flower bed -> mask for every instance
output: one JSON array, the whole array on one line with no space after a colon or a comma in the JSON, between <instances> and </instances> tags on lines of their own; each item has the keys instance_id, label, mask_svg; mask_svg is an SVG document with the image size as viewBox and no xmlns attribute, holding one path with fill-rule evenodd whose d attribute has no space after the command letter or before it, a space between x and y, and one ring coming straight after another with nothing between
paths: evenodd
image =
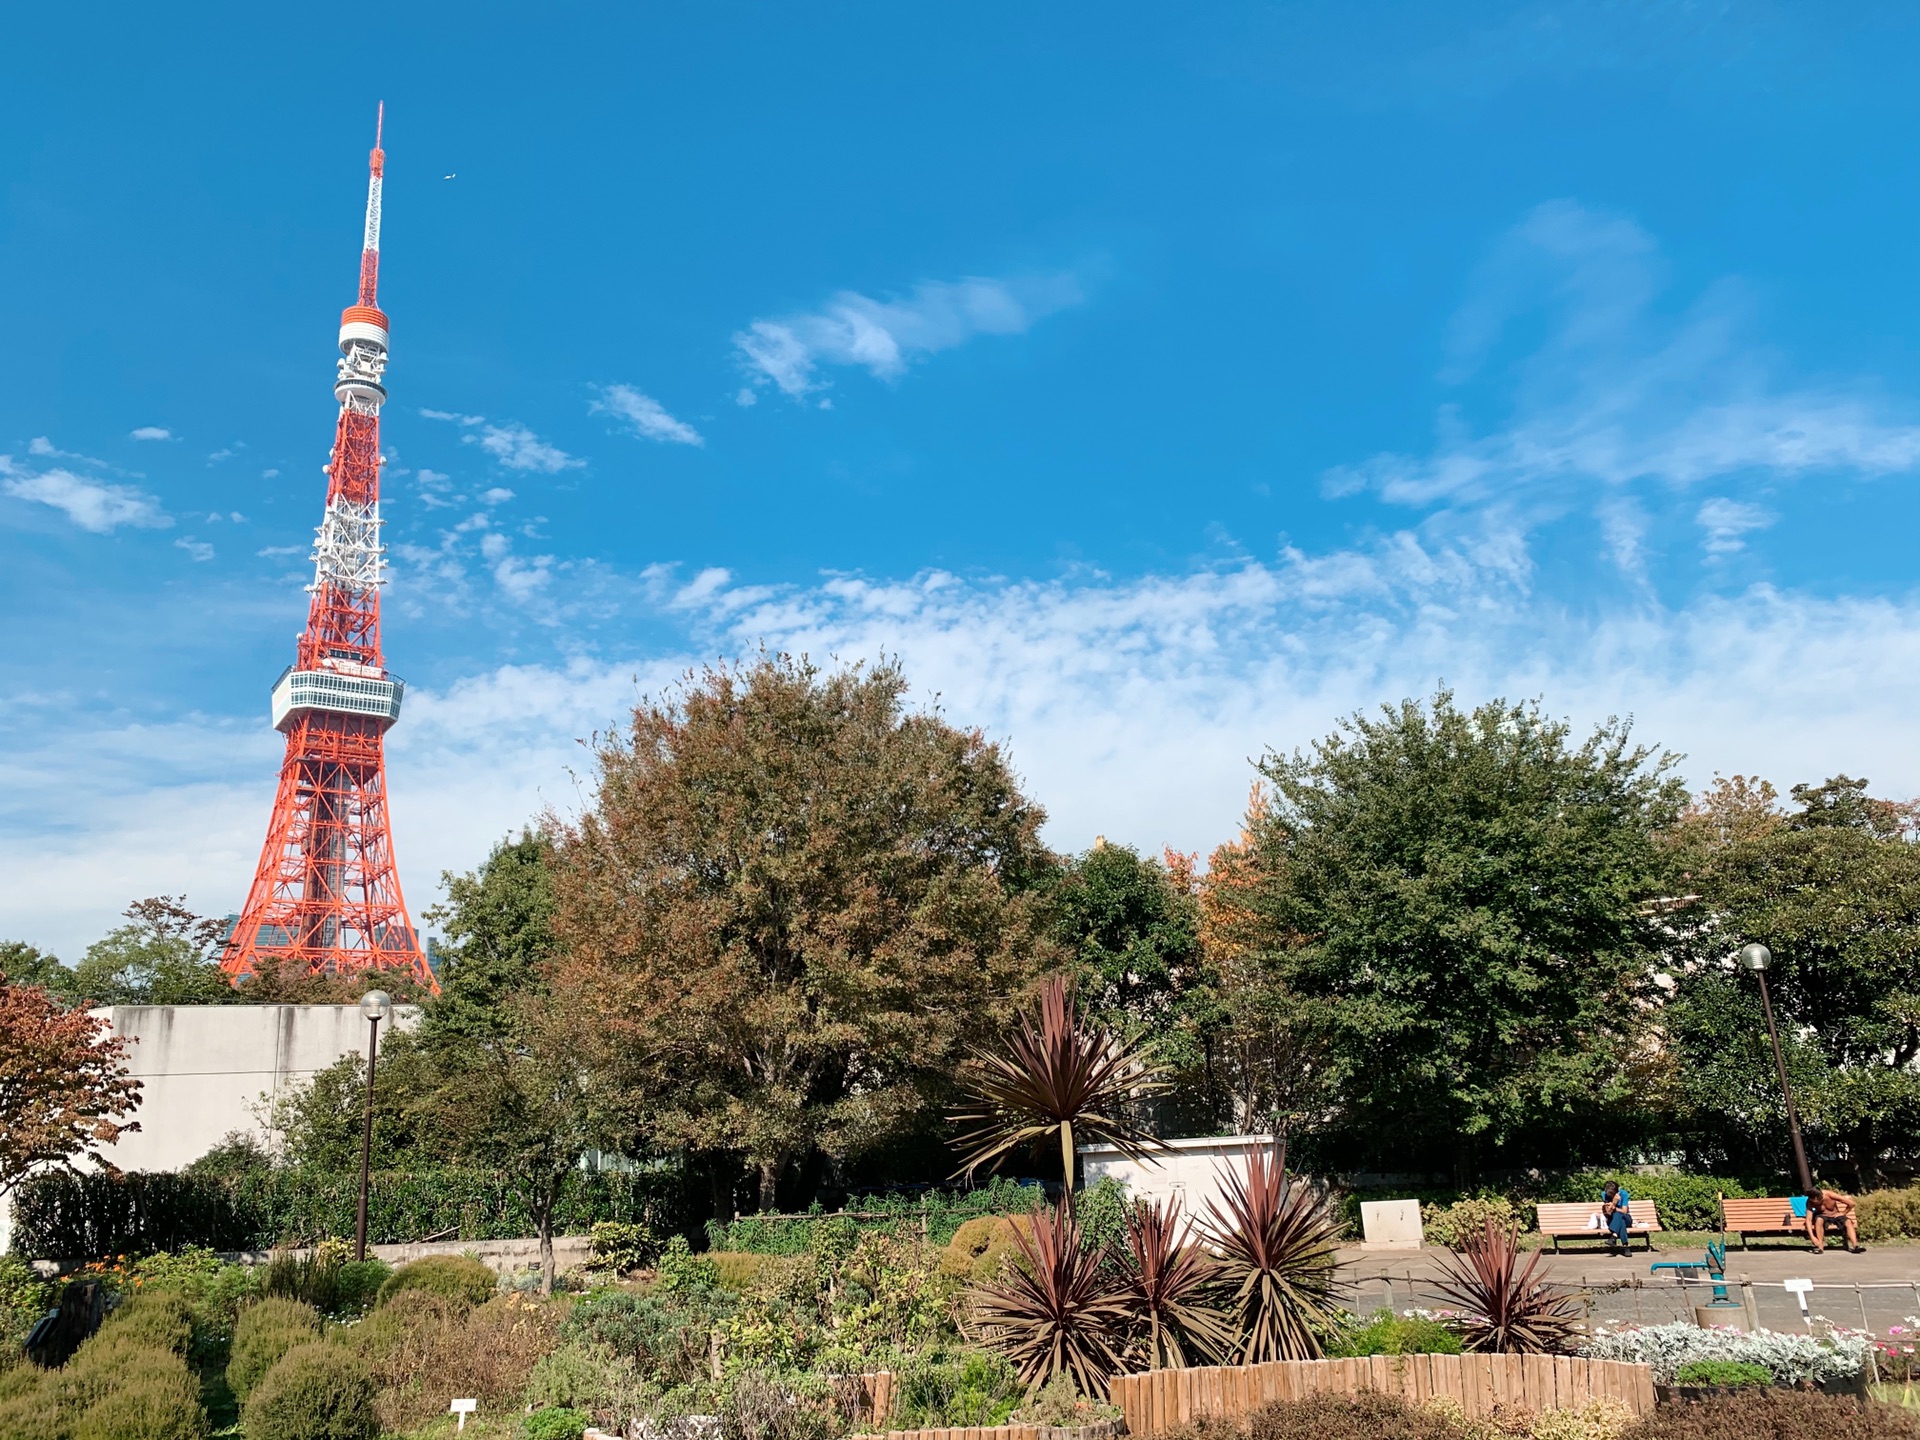
<instances>
[{"instance_id":1,"label":"flower bed","mask_svg":"<svg viewBox=\"0 0 1920 1440\"><path fill-rule=\"evenodd\" d=\"M1685 1322L1599 1332L1579 1353L1589 1357L1639 1362L1650 1366L1658 1383L1671 1384L1678 1368L1696 1361L1726 1361L1756 1364L1768 1370L1778 1384L1814 1384L1856 1378L1867 1364L1868 1342L1863 1336L1837 1333L1824 1338L1771 1332L1750 1333L1724 1328L1704 1329Z\"/></svg>"}]
</instances>

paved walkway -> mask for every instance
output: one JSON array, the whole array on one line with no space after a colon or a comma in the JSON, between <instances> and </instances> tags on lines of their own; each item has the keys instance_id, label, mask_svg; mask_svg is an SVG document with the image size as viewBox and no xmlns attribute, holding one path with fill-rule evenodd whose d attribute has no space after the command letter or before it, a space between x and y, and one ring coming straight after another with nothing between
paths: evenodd
<instances>
[{"instance_id":1,"label":"paved walkway","mask_svg":"<svg viewBox=\"0 0 1920 1440\"><path fill-rule=\"evenodd\" d=\"M1796 1297L1781 1282L1800 1277L1815 1282L1807 1297L1810 1314L1838 1326L1873 1329L1877 1334L1920 1315L1920 1246L1876 1247L1856 1256L1831 1247L1818 1258L1808 1249L1782 1246L1729 1251L1726 1272L1730 1297L1740 1301L1745 1280L1761 1325L1775 1330L1805 1329ZM1603 1251L1585 1248L1545 1256L1550 1278L1585 1292L1593 1319L1610 1323L1691 1320L1692 1306L1712 1299L1711 1284L1679 1284L1669 1272L1651 1273L1650 1263L1701 1258L1700 1250L1637 1251L1629 1258L1610 1257ZM1355 1245L1340 1250L1341 1277L1352 1289L1355 1309L1451 1308L1434 1286L1449 1252L1434 1246L1415 1252L1367 1251Z\"/></svg>"}]
</instances>

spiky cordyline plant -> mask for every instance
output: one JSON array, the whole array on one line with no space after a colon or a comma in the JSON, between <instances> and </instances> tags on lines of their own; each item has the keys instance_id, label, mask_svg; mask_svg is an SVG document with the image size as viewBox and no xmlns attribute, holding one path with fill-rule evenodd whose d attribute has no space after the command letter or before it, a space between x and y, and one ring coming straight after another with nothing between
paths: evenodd
<instances>
[{"instance_id":1,"label":"spiky cordyline plant","mask_svg":"<svg viewBox=\"0 0 1920 1440\"><path fill-rule=\"evenodd\" d=\"M1048 1215L1036 1210L1031 1227L1013 1230L1021 1258L1001 1282L980 1287L975 1293L976 1309L989 1344L1004 1352L1031 1391L1064 1370L1085 1394L1104 1397L1110 1377L1120 1369L1128 1318L1126 1288L1108 1274L1106 1246L1086 1250L1070 1197Z\"/></svg>"},{"instance_id":2,"label":"spiky cordyline plant","mask_svg":"<svg viewBox=\"0 0 1920 1440\"><path fill-rule=\"evenodd\" d=\"M956 1124L972 1126L955 1141L966 1156L958 1174L970 1174L1021 1147L1058 1133L1066 1191L1073 1190L1076 1137L1107 1142L1131 1159L1140 1160L1166 1151L1165 1144L1130 1118L1126 1111L1131 1100L1165 1090L1165 1067L1156 1060L1146 1039L1127 1040L1081 1017L1065 975L1049 978L1042 993L1038 1026L1030 1014L1023 1014L1002 1050L976 1050L977 1071L968 1081L975 1103L950 1117Z\"/></svg>"},{"instance_id":3,"label":"spiky cordyline plant","mask_svg":"<svg viewBox=\"0 0 1920 1440\"><path fill-rule=\"evenodd\" d=\"M1127 1217L1127 1238L1131 1263L1129 1303L1137 1323L1143 1324L1148 1369L1176 1368L1223 1359L1232 1351L1235 1337L1223 1314L1206 1301L1216 1282L1214 1261L1187 1234L1177 1196L1163 1204L1156 1199L1132 1206Z\"/></svg>"},{"instance_id":4,"label":"spiky cordyline plant","mask_svg":"<svg viewBox=\"0 0 1920 1440\"><path fill-rule=\"evenodd\" d=\"M1435 1288L1463 1311L1463 1337L1467 1350L1525 1354L1558 1353L1572 1350L1581 1338L1581 1307L1573 1292L1538 1275L1546 1252L1535 1252L1523 1267L1518 1264L1518 1239L1513 1229L1488 1217L1482 1230L1472 1235L1443 1267Z\"/></svg>"},{"instance_id":5,"label":"spiky cordyline plant","mask_svg":"<svg viewBox=\"0 0 1920 1440\"><path fill-rule=\"evenodd\" d=\"M1321 1337L1335 1322L1333 1311L1346 1292L1336 1279L1336 1247L1341 1230L1327 1203L1306 1186L1289 1181L1283 1167L1256 1150L1247 1156L1245 1177L1222 1170L1220 1196L1211 1202L1202 1234L1217 1254L1222 1285L1232 1290L1231 1319L1237 1333L1234 1358L1239 1364L1322 1357Z\"/></svg>"}]
</instances>

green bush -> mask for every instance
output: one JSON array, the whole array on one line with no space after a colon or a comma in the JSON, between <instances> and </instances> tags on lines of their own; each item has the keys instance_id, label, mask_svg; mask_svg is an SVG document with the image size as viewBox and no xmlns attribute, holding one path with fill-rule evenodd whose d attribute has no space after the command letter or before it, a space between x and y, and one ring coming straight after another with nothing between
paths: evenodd
<instances>
[{"instance_id":1,"label":"green bush","mask_svg":"<svg viewBox=\"0 0 1920 1440\"><path fill-rule=\"evenodd\" d=\"M19 1255L0 1255L0 1354L15 1355L31 1329L52 1305L52 1286L41 1278Z\"/></svg>"},{"instance_id":2,"label":"green bush","mask_svg":"<svg viewBox=\"0 0 1920 1440\"><path fill-rule=\"evenodd\" d=\"M694 1255L684 1237L676 1235L668 1240L659 1257L657 1287L662 1294L672 1295L690 1292L711 1291L720 1287L721 1279L717 1263L708 1255Z\"/></svg>"},{"instance_id":3,"label":"green bush","mask_svg":"<svg viewBox=\"0 0 1920 1440\"><path fill-rule=\"evenodd\" d=\"M617 1426L639 1411L647 1386L633 1357L618 1353L607 1343L591 1340L566 1340L535 1364L528 1385L526 1399L537 1407L553 1407L611 1413Z\"/></svg>"},{"instance_id":4,"label":"green bush","mask_svg":"<svg viewBox=\"0 0 1920 1440\"><path fill-rule=\"evenodd\" d=\"M193 1339L193 1316L185 1300L175 1293L163 1292L143 1293L123 1302L109 1316L101 1332L125 1342L149 1345L185 1357Z\"/></svg>"},{"instance_id":5,"label":"green bush","mask_svg":"<svg viewBox=\"0 0 1920 1440\"><path fill-rule=\"evenodd\" d=\"M1519 1231L1525 1223L1513 1204L1504 1197L1491 1196L1463 1199L1446 1206L1422 1206L1423 1237L1426 1243L1458 1248L1482 1233L1488 1220L1504 1229Z\"/></svg>"},{"instance_id":6,"label":"green bush","mask_svg":"<svg viewBox=\"0 0 1920 1440\"><path fill-rule=\"evenodd\" d=\"M421 1290L469 1307L481 1304L493 1294L498 1284L497 1274L481 1260L461 1255L436 1255L423 1258L402 1266L386 1278L378 1291L378 1303L383 1305L399 1294L409 1290Z\"/></svg>"},{"instance_id":7,"label":"green bush","mask_svg":"<svg viewBox=\"0 0 1920 1440\"><path fill-rule=\"evenodd\" d=\"M129 1281L143 1295L163 1292L179 1296L192 1314L195 1350L189 1358L198 1365L214 1364L227 1348L239 1306L257 1292L257 1277L253 1267L224 1260L211 1250L190 1248L177 1252L158 1252L140 1259L129 1270Z\"/></svg>"},{"instance_id":8,"label":"green bush","mask_svg":"<svg viewBox=\"0 0 1920 1440\"><path fill-rule=\"evenodd\" d=\"M1423 1354L1460 1354L1464 1350L1458 1333L1438 1321L1418 1316L1398 1316L1383 1308L1355 1328L1330 1341L1327 1346L1328 1356L1338 1358L1377 1355Z\"/></svg>"},{"instance_id":9,"label":"green bush","mask_svg":"<svg viewBox=\"0 0 1920 1440\"><path fill-rule=\"evenodd\" d=\"M358 1174L322 1174L271 1168L223 1175L138 1171L119 1175L49 1173L31 1177L16 1190L14 1248L26 1259L57 1259L136 1255L200 1246L219 1251L258 1250L314 1244L327 1237L353 1233L358 1195ZM523 1186L499 1171L449 1167L373 1173L368 1186L368 1238L371 1243L404 1243L452 1229L462 1241L523 1237L535 1232ZM596 1221L642 1222L662 1235L693 1225L688 1187L677 1171L603 1172L574 1171L565 1183L554 1218L556 1234L585 1234Z\"/></svg>"},{"instance_id":10,"label":"green bush","mask_svg":"<svg viewBox=\"0 0 1920 1440\"><path fill-rule=\"evenodd\" d=\"M71 1440L202 1440L209 1434L209 1419L201 1400L199 1382L185 1363L176 1356L168 1361L141 1368L121 1378L112 1389L76 1417L67 1433Z\"/></svg>"},{"instance_id":11,"label":"green bush","mask_svg":"<svg viewBox=\"0 0 1920 1440\"><path fill-rule=\"evenodd\" d=\"M653 1265L660 1254L662 1240L653 1227L643 1222L602 1221L594 1224L590 1232L592 1261L596 1267L621 1273Z\"/></svg>"},{"instance_id":12,"label":"green bush","mask_svg":"<svg viewBox=\"0 0 1920 1440\"><path fill-rule=\"evenodd\" d=\"M1906 1189L1871 1191L1857 1197L1857 1221L1861 1241L1875 1243L1905 1237L1920 1238L1920 1186Z\"/></svg>"},{"instance_id":13,"label":"green bush","mask_svg":"<svg viewBox=\"0 0 1920 1440\"><path fill-rule=\"evenodd\" d=\"M287 1352L321 1337L321 1320L317 1311L305 1302L270 1296L241 1311L236 1321L230 1359L226 1369L227 1382L237 1400L243 1401L269 1370Z\"/></svg>"},{"instance_id":14,"label":"green bush","mask_svg":"<svg viewBox=\"0 0 1920 1440\"><path fill-rule=\"evenodd\" d=\"M1674 1384L1685 1386L1728 1386L1767 1385L1773 1382L1772 1373L1765 1367L1754 1363L1720 1360L1696 1360L1679 1366L1674 1373Z\"/></svg>"},{"instance_id":15,"label":"green bush","mask_svg":"<svg viewBox=\"0 0 1920 1440\"><path fill-rule=\"evenodd\" d=\"M819 1211L797 1216L747 1216L729 1222L709 1221L707 1227L710 1249L792 1255L816 1251L815 1232L824 1225L852 1224L860 1230L879 1230L944 1246L964 1222L977 1216L1031 1213L1040 1194L1037 1187L996 1176L988 1185L968 1191L860 1196L848 1201L849 1215L832 1215Z\"/></svg>"},{"instance_id":16,"label":"green bush","mask_svg":"<svg viewBox=\"0 0 1920 1440\"><path fill-rule=\"evenodd\" d=\"M424 1290L406 1290L399 1293L348 1328L336 1333L332 1343L341 1344L370 1361L378 1361L393 1353L410 1334L444 1329L448 1322L472 1308Z\"/></svg>"},{"instance_id":17,"label":"green bush","mask_svg":"<svg viewBox=\"0 0 1920 1440\"><path fill-rule=\"evenodd\" d=\"M1012 1364L996 1353L969 1351L952 1357L934 1353L913 1356L895 1370L891 1414L883 1419L891 1429L991 1426L1003 1425L1020 1402L1025 1390Z\"/></svg>"},{"instance_id":18,"label":"green bush","mask_svg":"<svg viewBox=\"0 0 1920 1440\"><path fill-rule=\"evenodd\" d=\"M536 1410L524 1418L521 1428L522 1440L581 1440L585 1429L591 1422L591 1417L578 1409L550 1407Z\"/></svg>"},{"instance_id":19,"label":"green bush","mask_svg":"<svg viewBox=\"0 0 1920 1440\"><path fill-rule=\"evenodd\" d=\"M245 1402L241 1420L245 1440L376 1440L380 1432L374 1380L353 1354L342 1347L317 1342L303 1345L287 1353L264 1375Z\"/></svg>"}]
</instances>

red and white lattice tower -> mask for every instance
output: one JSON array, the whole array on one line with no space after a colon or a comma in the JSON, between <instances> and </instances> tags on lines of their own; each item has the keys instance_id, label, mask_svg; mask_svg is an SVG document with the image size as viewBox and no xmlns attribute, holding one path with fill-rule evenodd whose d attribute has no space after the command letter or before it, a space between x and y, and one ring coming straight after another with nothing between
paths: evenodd
<instances>
[{"instance_id":1,"label":"red and white lattice tower","mask_svg":"<svg viewBox=\"0 0 1920 1440\"><path fill-rule=\"evenodd\" d=\"M434 982L404 903L395 864L384 771L383 733L399 718L404 684L385 670L381 649L379 588L386 580L379 508L379 412L387 393L382 382L388 354L388 320L376 301L384 153L380 147L383 105L372 150L358 301L342 313L335 395L341 405L330 459L326 505L312 557L316 567L306 628L298 642L295 663L276 680L271 693L272 724L288 738L271 820L248 898L225 948L222 966L235 981L268 968L326 974L408 969L423 986Z\"/></svg>"}]
</instances>

